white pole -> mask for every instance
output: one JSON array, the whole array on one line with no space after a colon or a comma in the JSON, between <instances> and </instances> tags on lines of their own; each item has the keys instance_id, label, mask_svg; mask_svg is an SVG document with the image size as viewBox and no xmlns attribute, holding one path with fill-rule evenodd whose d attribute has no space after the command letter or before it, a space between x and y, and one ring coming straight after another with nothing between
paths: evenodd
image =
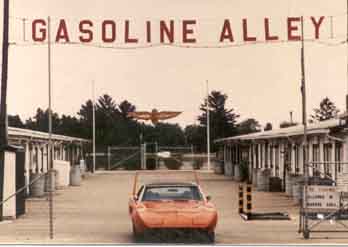
<instances>
[{"instance_id":1,"label":"white pole","mask_svg":"<svg viewBox=\"0 0 348 247\"><path fill-rule=\"evenodd\" d=\"M347 30L346 37L346 44L347 60L347 79L346 77L347 81L346 102L346 114L348 114L348 11L347 12L347 21L346 26ZM347 9L348 10L348 0L347 1L346 7Z\"/></svg>"},{"instance_id":2,"label":"white pole","mask_svg":"<svg viewBox=\"0 0 348 247\"><path fill-rule=\"evenodd\" d=\"M210 118L209 101L209 87L208 80L206 81L206 85L207 103L206 107L207 123L207 167L209 172L210 170Z\"/></svg>"},{"instance_id":3,"label":"white pole","mask_svg":"<svg viewBox=\"0 0 348 247\"><path fill-rule=\"evenodd\" d=\"M92 95L93 99L93 167L92 171L94 174L96 167L96 158L95 153L96 155L96 149L95 126L95 83L96 82L92 81L92 91L93 97Z\"/></svg>"}]
</instances>

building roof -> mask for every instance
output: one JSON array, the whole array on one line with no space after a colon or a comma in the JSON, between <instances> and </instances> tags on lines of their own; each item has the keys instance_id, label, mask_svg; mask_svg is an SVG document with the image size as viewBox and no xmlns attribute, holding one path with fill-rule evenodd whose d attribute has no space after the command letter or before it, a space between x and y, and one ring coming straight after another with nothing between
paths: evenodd
<instances>
[{"instance_id":1,"label":"building roof","mask_svg":"<svg viewBox=\"0 0 348 247\"><path fill-rule=\"evenodd\" d=\"M50 135L46 132L37 131L26 129L12 127L8 127L8 131L9 139L12 137L27 139L31 139L32 138L37 139L48 140ZM80 138L73 137L62 135L52 134L52 140L56 141L75 142L89 142L89 140Z\"/></svg>"},{"instance_id":2,"label":"building roof","mask_svg":"<svg viewBox=\"0 0 348 247\"><path fill-rule=\"evenodd\" d=\"M265 139L278 138L294 136L303 135L304 129L303 124L285 128L283 128L267 131L258 132L249 134L230 137L218 139L214 141L215 143L233 141L245 141L250 140ZM337 127L346 123L344 120L336 119L331 119L329 120L323 121L307 125L307 133L312 134L329 133L331 128Z\"/></svg>"}]
</instances>

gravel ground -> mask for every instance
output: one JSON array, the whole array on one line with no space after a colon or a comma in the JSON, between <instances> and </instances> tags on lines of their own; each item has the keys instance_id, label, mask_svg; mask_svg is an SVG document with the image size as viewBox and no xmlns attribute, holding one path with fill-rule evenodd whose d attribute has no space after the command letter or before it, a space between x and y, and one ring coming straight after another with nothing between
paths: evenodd
<instances>
[{"instance_id":1,"label":"gravel ground","mask_svg":"<svg viewBox=\"0 0 348 247\"><path fill-rule=\"evenodd\" d=\"M81 187L69 187L55 192L54 203L54 240L49 240L48 229L48 202L46 198L38 199L28 199L27 204L27 214L11 222L0 222L0 243L43 243L47 244L62 243L132 243L131 225L127 209L128 200L132 190L134 172L117 171L113 172L99 172L84 179ZM311 240L303 240L301 235L297 233L298 227L298 206L283 193L253 192L253 206L255 212L286 212L290 214L291 220L287 221L243 221L238 213L238 184L227 177L205 172L200 172L201 183L205 193L211 195L212 199L218 210L219 218L216 234L216 244L246 244L315 243L348 243L347 233L313 234ZM341 228L336 224L321 226L331 230Z\"/></svg>"}]
</instances>

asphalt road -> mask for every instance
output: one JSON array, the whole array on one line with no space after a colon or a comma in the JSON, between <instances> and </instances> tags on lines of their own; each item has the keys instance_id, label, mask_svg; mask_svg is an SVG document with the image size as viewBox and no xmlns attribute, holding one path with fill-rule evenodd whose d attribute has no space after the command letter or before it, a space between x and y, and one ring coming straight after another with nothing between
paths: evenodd
<instances>
[{"instance_id":1,"label":"asphalt road","mask_svg":"<svg viewBox=\"0 0 348 247\"><path fill-rule=\"evenodd\" d=\"M27 214L11 222L0 222L0 243L84 243L133 243L132 234L127 205L133 184L134 172L119 171L117 172L101 172L97 174L88 176L80 187L70 187L56 191L54 199L54 240L49 240L48 202L45 198L27 200ZM338 233L322 234L312 234L313 238L309 240L304 240L301 235L297 233L298 227L298 206L283 193L253 192L253 206L255 212L286 212L290 214L291 220L287 221L243 221L238 213L238 184L227 177L205 172L199 174L204 191L210 195L219 212L219 220L216 232L216 244L241 244L312 243L348 243L347 234ZM319 227L331 230L336 229L342 229L338 223L333 222Z\"/></svg>"}]
</instances>

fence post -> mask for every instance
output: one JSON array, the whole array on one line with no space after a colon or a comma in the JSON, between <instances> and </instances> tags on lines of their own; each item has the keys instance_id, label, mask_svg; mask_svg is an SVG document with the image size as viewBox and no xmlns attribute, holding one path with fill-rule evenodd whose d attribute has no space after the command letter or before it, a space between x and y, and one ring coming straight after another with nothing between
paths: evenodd
<instances>
[{"instance_id":1,"label":"fence post","mask_svg":"<svg viewBox=\"0 0 348 247\"><path fill-rule=\"evenodd\" d=\"M109 145L108 147L107 153L108 159L108 170L110 170L111 166L111 153Z\"/></svg>"},{"instance_id":2,"label":"fence post","mask_svg":"<svg viewBox=\"0 0 348 247\"><path fill-rule=\"evenodd\" d=\"M145 170L146 170L146 143L144 143L144 150L143 155L144 159L142 160L144 160L142 169Z\"/></svg>"}]
</instances>

